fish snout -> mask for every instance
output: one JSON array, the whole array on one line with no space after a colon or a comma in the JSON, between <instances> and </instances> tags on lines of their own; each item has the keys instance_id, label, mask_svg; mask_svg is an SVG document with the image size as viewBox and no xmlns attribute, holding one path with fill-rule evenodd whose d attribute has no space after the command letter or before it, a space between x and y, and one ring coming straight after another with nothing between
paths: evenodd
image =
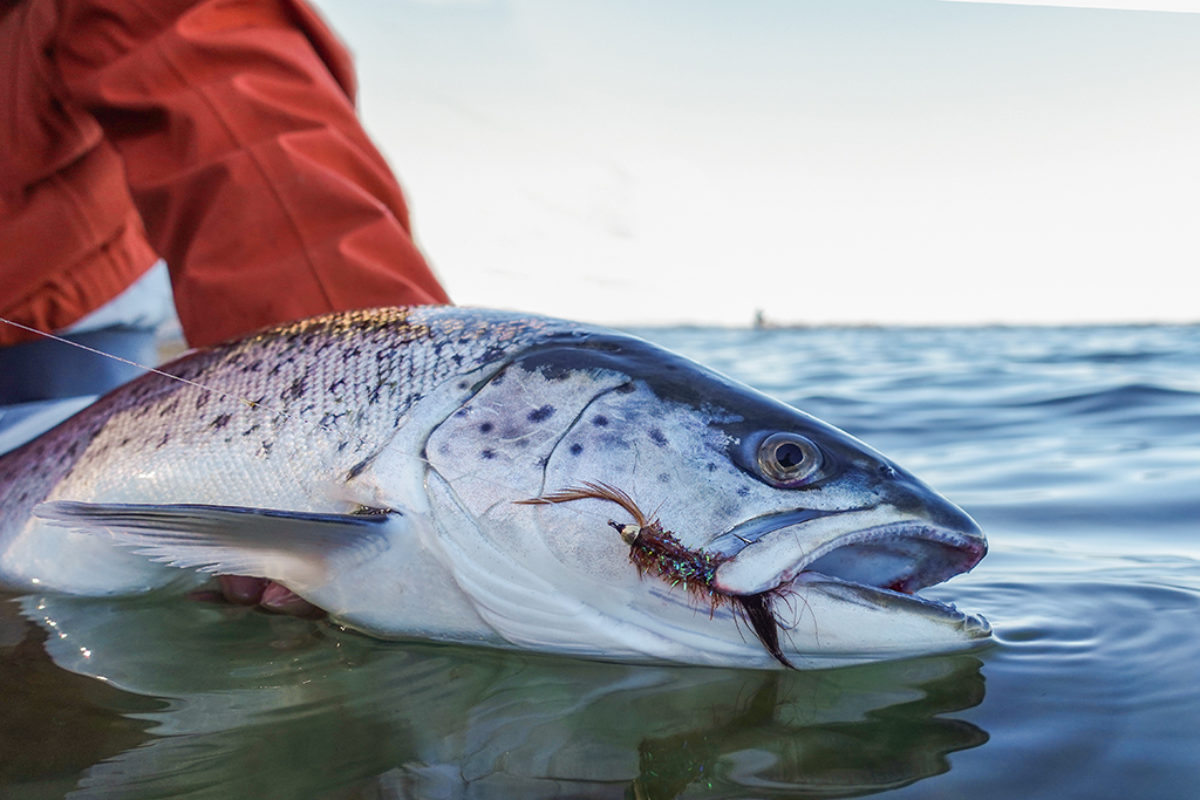
<instances>
[{"instance_id":1,"label":"fish snout","mask_svg":"<svg viewBox=\"0 0 1200 800\"><path fill-rule=\"evenodd\" d=\"M964 536L985 540L984 534L978 524L958 506L947 499L924 482L905 470L887 461L878 469L889 474L890 479L880 483L878 490L883 501L901 513L924 519L940 528L959 532Z\"/></svg>"}]
</instances>

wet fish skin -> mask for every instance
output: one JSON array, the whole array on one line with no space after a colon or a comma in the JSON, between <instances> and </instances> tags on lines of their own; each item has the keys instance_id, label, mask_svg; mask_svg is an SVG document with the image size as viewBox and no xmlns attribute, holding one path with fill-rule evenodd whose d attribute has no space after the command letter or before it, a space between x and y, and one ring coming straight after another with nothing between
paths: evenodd
<instances>
[{"instance_id":1,"label":"wet fish skin","mask_svg":"<svg viewBox=\"0 0 1200 800\"><path fill-rule=\"evenodd\" d=\"M488 311L425 307L330 315L267 331L244 340L186 356L164 369L192 383L150 375L112 393L62 426L0 460L0 581L11 586L80 594L130 594L196 581L194 569L272 577L333 614L336 620L378 636L432 638L616 659L763 666L773 663L724 607L698 613L687 594L638 576L606 522L615 510L589 500L574 508L528 507L515 502L589 480L618 485L654 513L690 548L720 547L731 559L722 566L729 587L766 584L780 591L774 610L784 623L793 664L826 665L968 646L987 636L986 622L874 587L918 589L974 566L987 546L970 518L897 466L842 431L639 339L567 322ZM825 473L811 485L779 489L761 475L754 452L765 435L782 430L806 437L823 452ZM818 557L834 571L825 576L806 569Z\"/></svg>"}]
</instances>

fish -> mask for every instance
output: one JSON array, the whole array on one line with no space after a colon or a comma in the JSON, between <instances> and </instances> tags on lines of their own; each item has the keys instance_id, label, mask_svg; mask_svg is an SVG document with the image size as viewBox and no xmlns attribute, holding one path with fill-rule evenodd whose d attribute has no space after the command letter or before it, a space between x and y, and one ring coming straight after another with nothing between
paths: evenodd
<instances>
[{"instance_id":1,"label":"fish","mask_svg":"<svg viewBox=\"0 0 1200 800\"><path fill-rule=\"evenodd\" d=\"M191 591L215 573L267 577L328 612L331 622L382 639L438 641L618 661L756 668L820 668L978 647L992 637L988 621L917 593L973 568L987 554L987 538L972 517L894 462L833 425L638 337L595 326L514 312L423 305L334 313L273 327L236 341L197 350L114 390L63 423L0 459L0 586L17 591L104 597Z\"/></svg>"}]
</instances>

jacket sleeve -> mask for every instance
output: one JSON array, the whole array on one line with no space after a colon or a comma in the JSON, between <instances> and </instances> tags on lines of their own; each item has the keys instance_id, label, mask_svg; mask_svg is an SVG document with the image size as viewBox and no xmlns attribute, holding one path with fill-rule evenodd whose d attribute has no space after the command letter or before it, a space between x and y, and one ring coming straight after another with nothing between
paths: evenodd
<instances>
[{"instance_id":1,"label":"jacket sleeve","mask_svg":"<svg viewBox=\"0 0 1200 800\"><path fill-rule=\"evenodd\" d=\"M51 62L58 19L54 2L34 1L0 5L0 316L43 331L62 330L121 293L159 258L146 241L142 223L130 197L122 161L92 117L66 99ZM15 327L0 323L0 347L38 338Z\"/></svg>"},{"instance_id":2,"label":"jacket sleeve","mask_svg":"<svg viewBox=\"0 0 1200 800\"><path fill-rule=\"evenodd\" d=\"M171 271L176 305L189 343L206 345L273 323L333 310L384 305L449 302L447 296L412 240L406 206L398 183L360 125L353 106L353 74L347 52L302 0L257 0L233 4L219 0L64 0L54 57L68 95L99 122L106 138L123 158L129 186L152 246L165 258Z\"/></svg>"}]
</instances>

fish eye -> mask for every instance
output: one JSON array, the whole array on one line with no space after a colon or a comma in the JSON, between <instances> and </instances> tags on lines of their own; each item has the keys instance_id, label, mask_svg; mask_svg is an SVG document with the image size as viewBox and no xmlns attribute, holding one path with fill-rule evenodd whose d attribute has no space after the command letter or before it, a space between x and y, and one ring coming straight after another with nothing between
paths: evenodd
<instances>
[{"instance_id":1,"label":"fish eye","mask_svg":"<svg viewBox=\"0 0 1200 800\"><path fill-rule=\"evenodd\" d=\"M765 438L759 445L757 459L760 470L767 480L774 485L781 488L798 486L807 483L819 472L823 462L822 454L818 447L803 436L790 433L775 433Z\"/></svg>"}]
</instances>

